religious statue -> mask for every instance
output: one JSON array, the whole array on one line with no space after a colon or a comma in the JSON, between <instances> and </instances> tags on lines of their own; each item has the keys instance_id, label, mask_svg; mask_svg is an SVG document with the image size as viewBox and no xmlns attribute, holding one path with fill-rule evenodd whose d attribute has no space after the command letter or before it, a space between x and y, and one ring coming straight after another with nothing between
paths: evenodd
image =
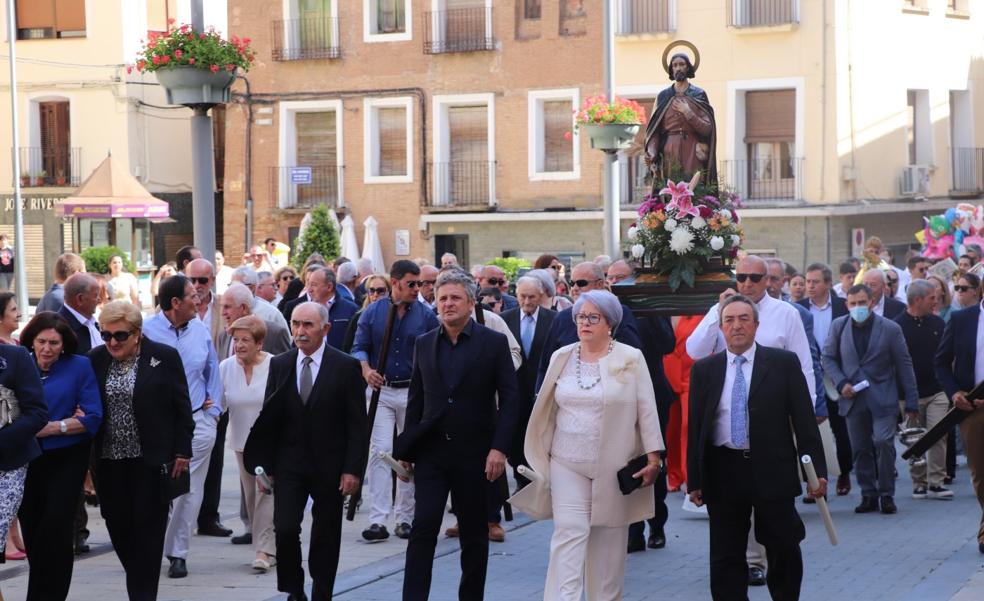
<instances>
[{"instance_id":1,"label":"religious statue","mask_svg":"<svg viewBox=\"0 0 984 601\"><path fill-rule=\"evenodd\" d=\"M656 104L648 122L645 135L645 160L653 177L653 193L663 187L667 179L688 181L699 170L705 183L716 182L716 129L713 109L704 90L690 83L689 79L694 78L700 62L700 54L691 42L678 41L669 45L663 53L662 63L673 84L659 93ZM674 53L668 65L666 60L670 50L678 46L685 46L694 53L694 61L685 53Z\"/></svg>"}]
</instances>

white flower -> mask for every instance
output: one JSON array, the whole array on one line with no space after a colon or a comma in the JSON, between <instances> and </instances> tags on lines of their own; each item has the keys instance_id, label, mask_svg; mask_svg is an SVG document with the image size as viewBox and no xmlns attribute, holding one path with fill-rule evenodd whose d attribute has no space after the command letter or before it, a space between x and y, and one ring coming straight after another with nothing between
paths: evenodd
<instances>
[{"instance_id":1,"label":"white flower","mask_svg":"<svg viewBox=\"0 0 984 601\"><path fill-rule=\"evenodd\" d=\"M731 238L732 242L732 246L737 246L740 244L741 240L740 236L736 235L732 235Z\"/></svg>"},{"instance_id":2,"label":"white flower","mask_svg":"<svg viewBox=\"0 0 984 601\"><path fill-rule=\"evenodd\" d=\"M686 254L692 250L694 237L692 233L685 227L682 227L677 229L672 233L669 244L672 251L680 255Z\"/></svg>"},{"instance_id":3,"label":"white flower","mask_svg":"<svg viewBox=\"0 0 984 601\"><path fill-rule=\"evenodd\" d=\"M645 252L645 247L641 244L636 244L631 247L631 253L633 257L637 259L642 257Z\"/></svg>"},{"instance_id":4,"label":"white flower","mask_svg":"<svg viewBox=\"0 0 984 601\"><path fill-rule=\"evenodd\" d=\"M706 221L700 216L695 216L691 221L691 227L695 230L699 230L704 229L707 225Z\"/></svg>"},{"instance_id":5,"label":"white flower","mask_svg":"<svg viewBox=\"0 0 984 601\"><path fill-rule=\"evenodd\" d=\"M725 242L723 238L719 236L713 236L710 240L710 246L714 251L721 250L724 246Z\"/></svg>"},{"instance_id":6,"label":"white flower","mask_svg":"<svg viewBox=\"0 0 984 601\"><path fill-rule=\"evenodd\" d=\"M675 219L669 218L664 224L664 229L667 231L672 232L676 229L678 224Z\"/></svg>"},{"instance_id":7,"label":"white flower","mask_svg":"<svg viewBox=\"0 0 984 601\"><path fill-rule=\"evenodd\" d=\"M627 237L630 242L634 242L637 240L638 228L635 226L628 228Z\"/></svg>"},{"instance_id":8,"label":"white flower","mask_svg":"<svg viewBox=\"0 0 984 601\"><path fill-rule=\"evenodd\" d=\"M731 219L731 215L729 211L724 209L722 209L718 211L719 218L727 220L730 221Z\"/></svg>"}]
</instances>

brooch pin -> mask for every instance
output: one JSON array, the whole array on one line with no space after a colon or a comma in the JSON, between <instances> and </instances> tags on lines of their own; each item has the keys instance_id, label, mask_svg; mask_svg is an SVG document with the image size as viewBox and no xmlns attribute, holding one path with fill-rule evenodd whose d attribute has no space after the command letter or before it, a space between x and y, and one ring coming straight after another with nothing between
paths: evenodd
<instances>
[{"instance_id":1,"label":"brooch pin","mask_svg":"<svg viewBox=\"0 0 984 601\"><path fill-rule=\"evenodd\" d=\"M5 358L1 357L0 358L0 370L5 370L7 367L7 362Z\"/></svg>"},{"instance_id":2,"label":"brooch pin","mask_svg":"<svg viewBox=\"0 0 984 601\"><path fill-rule=\"evenodd\" d=\"M151 358L149 362L150 366L154 367L158 366L161 362L156 358Z\"/></svg>"}]
</instances>

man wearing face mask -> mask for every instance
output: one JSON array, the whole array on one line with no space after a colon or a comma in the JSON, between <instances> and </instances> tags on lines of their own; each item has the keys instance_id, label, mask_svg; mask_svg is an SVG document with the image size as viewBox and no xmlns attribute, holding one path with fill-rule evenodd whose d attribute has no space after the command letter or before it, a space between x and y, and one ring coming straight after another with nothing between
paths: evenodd
<instances>
[{"instance_id":1,"label":"man wearing face mask","mask_svg":"<svg viewBox=\"0 0 984 601\"><path fill-rule=\"evenodd\" d=\"M875 301L871 290L863 283L851 287L846 295L849 315L834 319L824 346L822 362L840 394L837 404L840 414L845 417L854 457L855 476L862 493L862 501L855 509L856 514L880 511L886 514L896 514L894 469L896 457L894 442L898 412L898 398L904 398L907 417L917 420L919 395L911 359L901 327L895 322L875 314L873 308Z\"/></svg>"}]
</instances>

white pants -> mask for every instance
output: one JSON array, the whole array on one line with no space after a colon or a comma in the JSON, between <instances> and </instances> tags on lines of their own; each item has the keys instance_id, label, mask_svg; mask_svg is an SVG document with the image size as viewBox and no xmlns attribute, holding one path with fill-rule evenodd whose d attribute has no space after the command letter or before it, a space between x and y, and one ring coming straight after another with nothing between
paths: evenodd
<instances>
[{"instance_id":1,"label":"white pants","mask_svg":"<svg viewBox=\"0 0 984 601\"><path fill-rule=\"evenodd\" d=\"M171 505L169 521L165 535L164 556L171 558L187 558L191 532L198 515L203 498L204 483L208 470L211 452L215 442L217 419L201 410L193 414L195 428L192 443L192 457L190 461L190 492L173 500Z\"/></svg>"},{"instance_id":2,"label":"white pants","mask_svg":"<svg viewBox=\"0 0 984 601\"><path fill-rule=\"evenodd\" d=\"M577 465L550 460L550 482L554 520L554 532L551 540L550 557L545 587L544 601L581 601L583 595L590 601L617 601L622 598L628 534L627 525L618 527L590 527L592 481L586 469L580 469Z\"/></svg>"},{"instance_id":3,"label":"white pants","mask_svg":"<svg viewBox=\"0 0 984 601\"><path fill-rule=\"evenodd\" d=\"M392 453L394 424L399 434L403 431L406 416L408 389L396 389L384 386L381 390L370 442L370 455L367 472L367 477L370 496L369 523L387 525L394 509L392 494L392 469L376 455L380 452ZM414 482L407 483L397 480L395 511L396 524L404 523L412 524L414 513ZM370 386L367 390L367 404L371 396L373 390Z\"/></svg>"}]
</instances>

